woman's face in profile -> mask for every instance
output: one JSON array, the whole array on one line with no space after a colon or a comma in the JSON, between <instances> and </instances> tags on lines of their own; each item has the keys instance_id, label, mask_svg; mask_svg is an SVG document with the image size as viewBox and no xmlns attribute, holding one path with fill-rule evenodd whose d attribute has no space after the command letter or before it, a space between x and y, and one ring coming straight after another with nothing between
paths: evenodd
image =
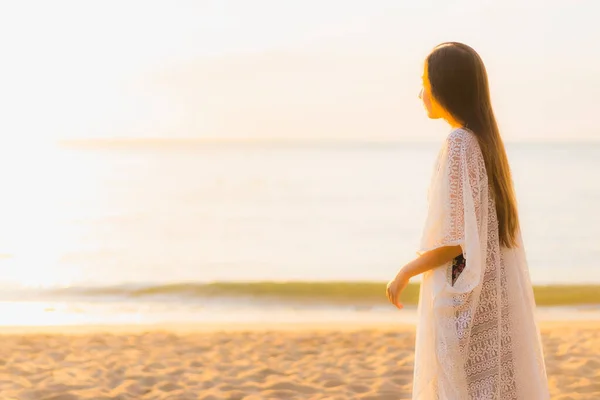
<instances>
[{"instance_id":1,"label":"woman's face in profile","mask_svg":"<svg viewBox=\"0 0 600 400\"><path fill-rule=\"evenodd\" d=\"M436 119L441 118L440 113L436 110L440 107L436 107L436 103L431 94L431 87L428 76L428 72L427 61L424 64L424 69L422 77L422 88L419 94L419 97L422 101L427 112L428 117L431 119Z\"/></svg>"}]
</instances>

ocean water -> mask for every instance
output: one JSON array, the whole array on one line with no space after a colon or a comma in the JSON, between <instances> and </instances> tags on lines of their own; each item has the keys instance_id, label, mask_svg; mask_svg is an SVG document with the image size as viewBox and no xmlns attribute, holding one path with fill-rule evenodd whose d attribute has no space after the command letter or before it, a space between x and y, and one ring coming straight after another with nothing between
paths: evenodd
<instances>
[{"instance_id":1,"label":"ocean water","mask_svg":"<svg viewBox=\"0 0 600 400\"><path fill-rule=\"evenodd\" d=\"M0 163L3 192L0 201L0 286L5 300L22 300L20 293L66 287L158 286L178 282L250 281L385 281L393 277L400 266L415 256L426 212L426 194L439 143L338 144L309 144L239 143L220 144L171 142L167 143L48 147L4 154ZM535 284L600 284L600 212L600 144L587 143L535 144L507 144L516 187L524 237L532 279Z\"/></svg>"}]
</instances>

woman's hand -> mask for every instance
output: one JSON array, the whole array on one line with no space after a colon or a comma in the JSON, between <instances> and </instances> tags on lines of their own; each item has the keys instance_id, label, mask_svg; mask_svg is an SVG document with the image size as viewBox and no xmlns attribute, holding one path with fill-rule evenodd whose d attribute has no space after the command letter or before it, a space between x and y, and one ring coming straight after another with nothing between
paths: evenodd
<instances>
[{"instance_id":1,"label":"woman's hand","mask_svg":"<svg viewBox=\"0 0 600 400\"><path fill-rule=\"evenodd\" d=\"M390 302L400 309L404 307L399 302L400 295L407 286L411 277L413 277L432 269L443 265L462 253L462 247L458 245L456 246L447 246L441 247L422 253L419 257L405 265L394 279L388 283L386 292Z\"/></svg>"},{"instance_id":2,"label":"woman's hand","mask_svg":"<svg viewBox=\"0 0 600 400\"><path fill-rule=\"evenodd\" d=\"M387 285L386 293L389 301L399 309L402 309L403 307L399 300L401 294L408 284L410 279L410 277L401 270L394 279L390 281Z\"/></svg>"}]
</instances>

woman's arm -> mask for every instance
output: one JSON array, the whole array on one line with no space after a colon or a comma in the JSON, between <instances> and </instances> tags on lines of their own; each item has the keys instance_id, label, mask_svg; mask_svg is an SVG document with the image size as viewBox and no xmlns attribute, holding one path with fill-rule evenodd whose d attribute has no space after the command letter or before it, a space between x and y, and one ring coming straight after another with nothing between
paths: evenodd
<instances>
[{"instance_id":1,"label":"woman's arm","mask_svg":"<svg viewBox=\"0 0 600 400\"><path fill-rule=\"evenodd\" d=\"M386 290L387 296L390 302L400 308L404 307L399 302L399 297L408 284L410 278L427 271L445 264L449 262L462 253L462 246L444 246L426 252L404 266L400 270L394 279L388 283Z\"/></svg>"},{"instance_id":2,"label":"woman's arm","mask_svg":"<svg viewBox=\"0 0 600 400\"><path fill-rule=\"evenodd\" d=\"M408 279L432 269L443 265L449 262L461 254L462 254L462 250L461 246L443 246L424 253L419 257L405 265L398 273L398 275L403 274Z\"/></svg>"}]
</instances>

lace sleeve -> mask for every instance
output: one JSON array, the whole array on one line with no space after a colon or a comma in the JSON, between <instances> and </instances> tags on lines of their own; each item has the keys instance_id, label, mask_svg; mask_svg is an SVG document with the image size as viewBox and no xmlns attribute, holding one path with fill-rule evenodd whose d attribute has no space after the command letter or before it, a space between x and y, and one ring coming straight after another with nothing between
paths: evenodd
<instances>
[{"instance_id":1,"label":"lace sleeve","mask_svg":"<svg viewBox=\"0 0 600 400\"><path fill-rule=\"evenodd\" d=\"M476 138L469 132L462 130L456 130L449 135L441 152L437 170L435 171L430 190L428 214L419 252L422 253L439 247L460 245L463 250L463 256L467 257L465 245L465 217L471 210L466 208L473 208L476 216L480 215L481 196L480 188L484 186L482 180L486 179L483 158L479 149ZM469 187L465 187L467 181Z\"/></svg>"}]
</instances>

